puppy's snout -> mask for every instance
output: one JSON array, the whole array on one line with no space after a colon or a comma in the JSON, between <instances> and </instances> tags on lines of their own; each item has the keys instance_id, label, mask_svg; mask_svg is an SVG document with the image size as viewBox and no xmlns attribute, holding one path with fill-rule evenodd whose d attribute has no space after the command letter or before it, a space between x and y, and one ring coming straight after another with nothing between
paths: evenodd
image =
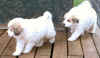
<instances>
[{"instance_id":1,"label":"puppy's snout","mask_svg":"<svg viewBox=\"0 0 100 58\"><path fill-rule=\"evenodd\" d=\"M66 24L62 23L63 26L66 26L64 25Z\"/></svg>"},{"instance_id":2,"label":"puppy's snout","mask_svg":"<svg viewBox=\"0 0 100 58\"><path fill-rule=\"evenodd\" d=\"M16 36L20 35L21 31L22 33L22 28L18 27L16 28L14 28L14 33Z\"/></svg>"},{"instance_id":3,"label":"puppy's snout","mask_svg":"<svg viewBox=\"0 0 100 58\"><path fill-rule=\"evenodd\" d=\"M13 33L17 36L20 35L20 32L15 32Z\"/></svg>"}]
</instances>

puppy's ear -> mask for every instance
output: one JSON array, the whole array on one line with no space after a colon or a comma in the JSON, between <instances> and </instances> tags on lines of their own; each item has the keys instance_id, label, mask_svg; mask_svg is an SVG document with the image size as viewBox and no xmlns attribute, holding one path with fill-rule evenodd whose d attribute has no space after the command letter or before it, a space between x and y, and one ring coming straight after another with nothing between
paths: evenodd
<instances>
[{"instance_id":1,"label":"puppy's ear","mask_svg":"<svg viewBox=\"0 0 100 58\"><path fill-rule=\"evenodd\" d=\"M72 16L72 22L75 23L79 23L79 21L76 17Z\"/></svg>"},{"instance_id":2,"label":"puppy's ear","mask_svg":"<svg viewBox=\"0 0 100 58\"><path fill-rule=\"evenodd\" d=\"M23 30L23 29L20 24L15 24L13 29L14 33L16 36L20 35Z\"/></svg>"}]
</instances>

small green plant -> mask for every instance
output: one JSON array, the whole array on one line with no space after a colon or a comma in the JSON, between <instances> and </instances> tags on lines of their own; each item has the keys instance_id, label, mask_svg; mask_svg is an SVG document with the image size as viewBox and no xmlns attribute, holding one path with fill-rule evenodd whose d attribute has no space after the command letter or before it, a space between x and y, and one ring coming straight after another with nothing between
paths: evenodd
<instances>
[{"instance_id":1,"label":"small green plant","mask_svg":"<svg viewBox=\"0 0 100 58\"><path fill-rule=\"evenodd\" d=\"M79 4L83 1L85 0L73 0L73 6L77 6Z\"/></svg>"}]
</instances>

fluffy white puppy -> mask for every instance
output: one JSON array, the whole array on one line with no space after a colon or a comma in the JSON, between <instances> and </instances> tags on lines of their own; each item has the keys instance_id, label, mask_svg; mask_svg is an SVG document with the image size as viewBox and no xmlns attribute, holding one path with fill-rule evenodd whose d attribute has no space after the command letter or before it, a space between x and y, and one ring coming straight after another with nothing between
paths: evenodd
<instances>
[{"instance_id":1,"label":"fluffy white puppy","mask_svg":"<svg viewBox=\"0 0 100 58\"><path fill-rule=\"evenodd\" d=\"M54 44L56 33L53 22L52 21L52 15L49 11L45 11L47 12L44 12L43 16L41 16L37 18L28 19L20 18L15 18L11 20L8 24L8 34L11 38L12 37L16 38L16 50L13 54L13 56L17 56L21 54L22 52L25 53L29 53L31 51L32 47L37 46L38 46L38 47L43 45L45 38L48 38L50 43L52 44L53 42Z\"/></svg>"},{"instance_id":2,"label":"fluffy white puppy","mask_svg":"<svg viewBox=\"0 0 100 58\"><path fill-rule=\"evenodd\" d=\"M81 4L76 7L73 7L69 12L65 13L64 17L64 21L62 22L66 25L64 26L67 27L71 28L72 36L71 34L71 38L70 36L68 40L70 41L74 41L75 40L86 31L91 31L91 33L95 33L96 31L97 26L96 28L97 24L97 15L93 8L92 7L89 1L83 1Z\"/></svg>"}]
</instances>

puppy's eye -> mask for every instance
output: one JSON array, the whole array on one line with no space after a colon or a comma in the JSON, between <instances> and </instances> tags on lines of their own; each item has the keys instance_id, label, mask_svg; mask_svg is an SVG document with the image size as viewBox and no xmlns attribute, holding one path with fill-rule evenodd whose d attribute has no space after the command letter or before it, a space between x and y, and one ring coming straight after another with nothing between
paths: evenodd
<instances>
[{"instance_id":1,"label":"puppy's eye","mask_svg":"<svg viewBox=\"0 0 100 58\"><path fill-rule=\"evenodd\" d=\"M69 22L71 22L71 20L66 20Z\"/></svg>"}]
</instances>

